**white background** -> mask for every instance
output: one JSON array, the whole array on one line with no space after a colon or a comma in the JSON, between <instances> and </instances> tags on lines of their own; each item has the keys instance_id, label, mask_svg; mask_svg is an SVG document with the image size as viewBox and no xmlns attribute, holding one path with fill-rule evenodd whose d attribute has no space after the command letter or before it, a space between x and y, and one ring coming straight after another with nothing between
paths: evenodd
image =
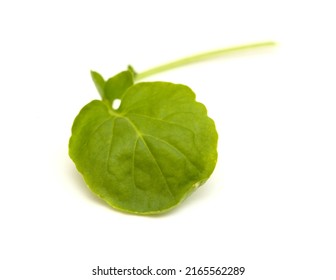
<instances>
[{"instance_id":1,"label":"white background","mask_svg":"<svg viewBox=\"0 0 336 280\"><path fill-rule=\"evenodd\" d=\"M335 205L336 169L336 87L335 83L336 47L335 33L336 19L333 1L239 1L175 1L111 1L26 1L0 1L0 121L1 126L0 151L1 173L0 214L0 279L99 279L90 273L95 266L127 268L132 267L172 268L184 270L188 266L246 266L245 275L230 279L336 279ZM276 48L247 52L163 73L147 80L161 80L186 84L196 92L198 100L206 105L210 115L216 122L219 135L219 157L216 169L208 183L172 212L156 217L146 217L123 214L110 208L90 193L67 154L67 146L73 120L82 106L98 96L88 72L92 69L100 72L106 77L116 74L130 64L140 71L177 58L207 50L265 40L278 41ZM180 274L166 279L213 279L209 277L184 276ZM162 279L158 277L120 277L114 279Z\"/></svg>"}]
</instances>

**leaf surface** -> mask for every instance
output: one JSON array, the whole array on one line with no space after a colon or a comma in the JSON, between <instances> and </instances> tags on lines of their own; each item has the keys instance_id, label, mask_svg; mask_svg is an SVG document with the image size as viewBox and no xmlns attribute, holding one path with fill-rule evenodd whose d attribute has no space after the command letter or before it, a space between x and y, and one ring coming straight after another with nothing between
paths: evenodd
<instances>
[{"instance_id":1,"label":"leaf surface","mask_svg":"<svg viewBox=\"0 0 336 280\"><path fill-rule=\"evenodd\" d=\"M97 90L102 98L103 100L105 97L104 91L105 85L105 81L103 77L97 72L93 71L91 71L91 76L94 83L97 89Z\"/></svg>"},{"instance_id":2,"label":"leaf surface","mask_svg":"<svg viewBox=\"0 0 336 280\"><path fill-rule=\"evenodd\" d=\"M107 80L106 84L105 85L105 98L109 100L109 101L113 101L115 99L121 99L124 94L129 87L133 85L134 81L133 80L133 75L130 71L126 70L128 71L123 71Z\"/></svg>"},{"instance_id":3,"label":"leaf surface","mask_svg":"<svg viewBox=\"0 0 336 280\"><path fill-rule=\"evenodd\" d=\"M177 205L190 193L209 178L215 167L217 159L217 134L214 122L208 116L204 105L195 101L195 95L191 89L186 86L163 82L147 82L133 85L127 88L122 94L113 96L121 99L120 107L115 111L107 102L95 100L86 105L75 119L69 144L69 153L91 190L113 207L124 211L141 214L152 214L166 211Z\"/></svg>"}]
</instances>

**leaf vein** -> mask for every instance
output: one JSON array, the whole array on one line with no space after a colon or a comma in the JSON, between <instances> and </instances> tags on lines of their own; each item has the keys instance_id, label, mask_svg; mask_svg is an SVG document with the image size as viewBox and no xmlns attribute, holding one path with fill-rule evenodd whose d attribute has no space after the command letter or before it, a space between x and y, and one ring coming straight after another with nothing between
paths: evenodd
<instances>
[{"instance_id":1,"label":"leaf vein","mask_svg":"<svg viewBox=\"0 0 336 280\"><path fill-rule=\"evenodd\" d=\"M111 120L111 117L107 118L109 119L106 119L97 126L90 134L87 138L87 141L85 142L85 146L89 146L88 145L92 137L100 128L101 127L108 121Z\"/></svg>"},{"instance_id":2,"label":"leaf vein","mask_svg":"<svg viewBox=\"0 0 336 280\"><path fill-rule=\"evenodd\" d=\"M167 141L156 137L152 135L146 134L143 135L149 137L150 137L157 140L158 141L164 143L168 146L175 150L176 151L180 154L193 166L200 172L202 171L187 157L187 156L183 151L176 146L171 143L170 143Z\"/></svg>"},{"instance_id":3,"label":"leaf vein","mask_svg":"<svg viewBox=\"0 0 336 280\"><path fill-rule=\"evenodd\" d=\"M128 113L129 116L130 114L146 118L153 120L162 122L172 125L180 127L189 131L193 133L194 135L194 132L190 129L180 124L173 122L167 121L163 119L150 117L151 116L141 114L133 113Z\"/></svg>"},{"instance_id":4,"label":"leaf vein","mask_svg":"<svg viewBox=\"0 0 336 280\"><path fill-rule=\"evenodd\" d=\"M111 138L110 143L109 150L107 158L107 163L106 167L107 169L107 173L111 173L110 170L109 165L110 167L110 160L111 162L110 158L112 150L112 146L114 137L114 132L116 120L116 118L114 118L112 123L112 127Z\"/></svg>"},{"instance_id":5,"label":"leaf vein","mask_svg":"<svg viewBox=\"0 0 336 280\"><path fill-rule=\"evenodd\" d=\"M175 199L175 197L171 191L170 187L166 178L163 173L162 169L154 156L146 141L143 137L143 135L142 133L128 117L123 116L124 119L128 121L138 135L139 138L143 143L147 149L151 157L152 158L161 174L161 175L164 180L168 191L171 196ZM135 158L135 155L134 156ZM135 182L135 179L134 180Z\"/></svg>"}]
</instances>

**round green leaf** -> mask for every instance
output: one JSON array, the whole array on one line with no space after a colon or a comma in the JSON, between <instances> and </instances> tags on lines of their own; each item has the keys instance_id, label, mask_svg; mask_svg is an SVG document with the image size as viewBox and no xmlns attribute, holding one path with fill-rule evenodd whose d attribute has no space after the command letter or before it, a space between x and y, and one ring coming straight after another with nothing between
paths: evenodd
<instances>
[{"instance_id":1,"label":"round green leaf","mask_svg":"<svg viewBox=\"0 0 336 280\"><path fill-rule=\"evenodd\" d=\"M140 214L154 214L169 210L178 204L189 194L209 178L215 167L217 159L217 134L214 122L208 116L204 105L195 101L195 95L189 87L165 82L148 82L136 84L128 88L122 98L120 107L115 111L107 102L95 100L85 106L75 119L69 144L69 153L91 190L113 207L125 211Z\"/></svg>"}]
</instances>

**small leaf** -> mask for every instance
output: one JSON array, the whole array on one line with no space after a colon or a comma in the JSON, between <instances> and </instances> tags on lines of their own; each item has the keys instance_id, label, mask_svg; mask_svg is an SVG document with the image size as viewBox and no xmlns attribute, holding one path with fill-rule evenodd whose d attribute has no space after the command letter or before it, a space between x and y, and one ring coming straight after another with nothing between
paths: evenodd
<instances>
[{"instance_id":1,"label":"small leaf","mask_svg":"<svg viewBox=\"0 0 336 280\"><path fill-rule=\"evenodd\" d=\"M93 71L91 71L91 76L94 83L99 93L103 100L105 97L104 91L105 85L105 81L103 77L97 72Z\"/></svg>"},{"instance_id":2,"label":"small leaf","mask_svg":"<svg viewBox=\"0 0 336 280\"><path fill-rule=\"evenodd\" d=\"M133 74L129 71L128 70L120 73L107 80L106 84L105 85L105 98L111 102L116 99L121 99L127 89L134 84L133 78Z\"/></svg>"},{"instance_id":3,"label":"small leaf","mask_svg":"<svg viewBox=\"0 0 336 280\"><path fill-rule=\"evenodd\" d=\"M136 77L137 73L131 65L128 65L127 70L131 72L133 76L133 78Z\"/></svg>"},{"instance_id":4,"label":"small leaf","mask_svg":"<svg viewBox=\"0 0 336 280\"><path fill-rule=\"evenodd\" d=\"M154 214L169 210L177 205L182 201L194 190L209 178L215 167L217 159L217 134L214 122L208 116L204 105L195 101L195 94L186 86L163 82L148 82L134 85L128 88L124 94L120 96L121 104L118 110L114 110L102 101L95 100L85 106L75 119L69 144L69 153L77 168L82 174L90 189L114 208L133 213L142 214Z\"/></svg>"}]
</instances>

